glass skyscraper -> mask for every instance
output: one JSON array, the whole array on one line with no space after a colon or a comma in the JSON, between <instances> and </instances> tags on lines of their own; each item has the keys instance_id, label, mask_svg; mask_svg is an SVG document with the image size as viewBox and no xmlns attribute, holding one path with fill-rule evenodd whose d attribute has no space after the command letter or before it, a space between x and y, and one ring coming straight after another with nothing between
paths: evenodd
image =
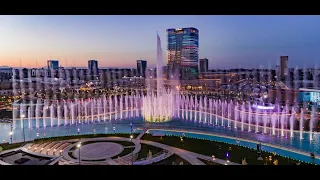
<instances>
[{"instance_id":1,"label":"glass skyscraper","mask_svg":"<svg viewBox=\"0 0 320 180\"><path fill-rule=\"evenodd\" d=\"M98 61L96 60L89 60L88 62L88 66L89 74L97 75L98 73Z\"/></svg>"},{"instance_id":2,"label":"glass skyscraper","mask_svg":"<svg viewBox=\"0 0 320 180\"><path fill-rule=\"evenodd\" d=\"M146 77L145 75L147 66L147 61L143 60L137 60L137 71L139 75L139 76Z\"/></svg>"},{"instance_id":3,"label":"glass skyscraper","mask_svg":"<svg viewBox=\"0 0 320 180\"><path fill-rule=\"evenodd\" d=\"M182 76L181 73L185 75L186 76L194 74L195 76L197 73L198 69L199 53L198 55L199 43L199 33L198 29L191 27L187 28L185 28L167 29L168 38L167 41L168 42L167 49L167 62L169 70L170 72L170 69L175 69L175 67L180 68L180 76Z\"/></svg>"},{"instance_id":4,"label":"glass skyscraper","mask_svg":"<svg viewBox=\"0 0 320 180\"><path fill-rule=\"evenodd\" d=\"M48 69L51 70L58 70L59 66L59 61L57 60L48 60L47 63Z\"/></svg>"}]
</instances>

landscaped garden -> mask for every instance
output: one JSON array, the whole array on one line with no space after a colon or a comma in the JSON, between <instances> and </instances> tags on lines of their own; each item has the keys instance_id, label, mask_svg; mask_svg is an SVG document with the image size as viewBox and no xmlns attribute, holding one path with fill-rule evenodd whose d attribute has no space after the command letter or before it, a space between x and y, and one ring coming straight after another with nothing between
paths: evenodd
<instances>
[{"instance_id":1,"label":"landscaped garden","mask_svg":"<svg viewBox=\"0 0 320 180\"><path fill-rule=\"evenodd\" d=\"M223 165L221 164L215 163L215 162L203 159L198 158L198 159L207 165Z\"/></svg>"},{"instance_id":2,"label":"landscaped garden","mask_svg":"<svg viewBox=\"0 0 320 180\"><path fill-rule=\"evenodd\" d=\"M174 154L169 157L165 159L155 163L150 164L152 165L191 165L190 163L179 156L175 154Z\"/></svg>"},{"instance_id":3,"label":"landscaped garden","mask_svg":"<svg viewBox=\"0 0 320 180\"><path fill-rule=\"evenodd\" d=\"M150 145L145 144L141 144L141 150L139 151L137 160L145 158L147 158L149 154L149 150L151 151L152 155L154 155L162 151L163 151L163 149Z\"/></svg>"},{"instance_id":4,"label":"landscaped garden","mask_svg":"<svg viewBox=\"0 0 320 180\"><path fill-rule=\"evenodd\" d=\"M161 137L157 136L153 136L150 134L146 134L140 139L157 142L171 146L187 150L193 152L210 156L214 155L215 157L220 159L227 160L227 158L232 162L238 163L242 164L244 157L245 161L248 165L262 165L266 164L285 165L293 165L300 164L304 165L309 163L300 162L300 161L280 156L276 154L267 152L262 152L261 156L262 156L263 160L258 160L257 150L230 144L220 142L205 140L183 137L183 140L181 140L181 137L175 136L167 136Z\"/></svg>"}]
</instances>

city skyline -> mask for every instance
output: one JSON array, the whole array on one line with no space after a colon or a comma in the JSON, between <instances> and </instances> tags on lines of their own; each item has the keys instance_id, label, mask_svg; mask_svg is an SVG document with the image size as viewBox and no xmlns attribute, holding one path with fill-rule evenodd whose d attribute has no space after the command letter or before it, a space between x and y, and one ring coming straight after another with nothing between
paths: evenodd
<instances>
[{"instance_id":1,"label":"city skyline","mask_svg":"<svg viewBox=\"0 0 320 180\"><path fill-rule=\"evenodd\" d=\"M316 33L320 30L319 16L314 16L0 16L0 38L4 40L0 42L0 66L8 66L19 67L21 62L21 67L45 67L48 59L59 60L60 66L67 66L86 67L89 59L98 59L100 67L135 67L138 59L148 60L148 67L155 67L156 51L156 33L158 33L163 42L167 42L166 29L175 28L196 27L199 31L199 58L207 58L209 62L209 69L218 68L233 68L267 66L274 68L278 64L280 56L289 56L289 67L314 67L318 61L317 50L320 45L320 36ZM167 50L166 43L162 43L162 48Z\"/></svg>"}]
</instances>

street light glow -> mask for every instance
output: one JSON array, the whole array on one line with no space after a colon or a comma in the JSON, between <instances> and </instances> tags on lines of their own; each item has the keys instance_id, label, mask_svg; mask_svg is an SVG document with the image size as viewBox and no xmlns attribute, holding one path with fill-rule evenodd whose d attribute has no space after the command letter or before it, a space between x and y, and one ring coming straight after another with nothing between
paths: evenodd
<instances>
[{"instance_id":1,"label":"street light glow","mask_svg":"<svg viewBox=\"0 0 320 180\"><path fill-rule=\"evenodd\" d=\"M77 146L77 148L80 148L81 147L81 143L78 143Z\"/></svg>"}]
</instances>

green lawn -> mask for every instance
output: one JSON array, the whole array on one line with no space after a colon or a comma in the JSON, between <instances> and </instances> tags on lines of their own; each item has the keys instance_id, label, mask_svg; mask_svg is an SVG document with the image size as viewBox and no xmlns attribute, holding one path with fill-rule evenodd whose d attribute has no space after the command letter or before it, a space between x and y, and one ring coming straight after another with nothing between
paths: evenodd
<instances>
[{"instance_id":1,"label":"green lawn","mask_svg":"<svg viewBox=\"0 0 320 180\"><path fill-rule=\"evenodd\" d=\"M2 149L2 151L12 149L18 148L22 145L27 143L26 141L25 143L23 142L19 143L15 143L11 144L8 143L0 144L0 149Z\"/></svg>"},{"instance_id":2,"label":"green lawn","mask_svg":"<svg viewBox=\"0 0 320 180\"><path fill-rule=\"evenodd\" d=\"M112 158L113 159L118 159L116 158L120 157L130 154L128 153L132 153L132 150L133 152L135 148L124 148L124 150L118 155Z\"/></svg>"},{"instance_id":3,"label":"green lawn","mask_svg":"<svg viewBox=\"0 0 320 180\"><path fill-rule=\"evenodd\" d=\"M221 165L223 164L219 164L212 161L210 161L203 159L198 158L198 159L207 165Z\"/></svg>"},{"instance_id":4,"label":"green lawn","mask_svg":"<svg viewBox=\"0 0 320 180\"><path fill-rule=\"evenodd\" d=\"M151 164L152 165L179 165L182 161L183 163L183 165L191 165L190 163L179 156L175 154L174 154L169 157L161 161Z\"/></svg>"},{"instance_id":5,"label":"green lawn","mask_svg":"<svg viewBox=\"0 0 320 180\"><path fill-rule=\"evenodd\" d=\"M141 150L139 151L137 160L144 158L147 158L149 153L149 149L152 153L152 155L156 154L162 151L163 149L153 146L145 144L141 144Z\"/></svg>"},{"instance_id":6,"label":"green lawn","mask_svg":"<svg viewBox=\"0 0 320 180\"><path fill-rule=\"evenodd\" d=\"M191 138L184 137L183 141L180 140L180 137L174 136L156 137L149 134L145 134L141 139L157 142L179 148L198 153L210 156L214 155L216 158L225 159L228 151L229 157L229 161L242 164L242 159L245 158L248 165L262 165L266 162L270 164L270 161L264 158L271 155L273 160L278 159L278 165L294 165L299 161L287 158L267 152L262 152L262 156L265 162L257 160L258 157L255 149L251 149L244 147L229 144L221 142L212 141L206 140L202 140ZM308 164L302 162L300 164Z\"/></svg>"}]
</instances>

